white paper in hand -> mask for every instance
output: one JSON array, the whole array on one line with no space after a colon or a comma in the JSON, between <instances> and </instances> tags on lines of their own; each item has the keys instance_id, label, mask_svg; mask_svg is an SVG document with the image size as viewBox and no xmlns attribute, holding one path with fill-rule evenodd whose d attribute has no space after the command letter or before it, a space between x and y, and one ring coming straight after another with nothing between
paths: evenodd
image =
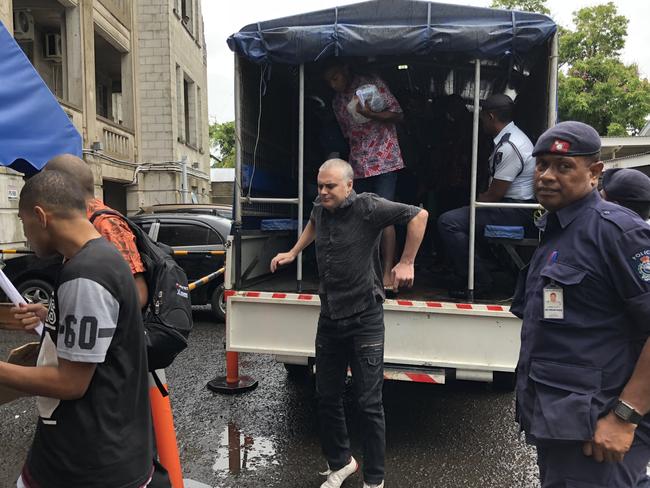
<instances>
[{"instance_id":1,"label":"white paper in hand","mask_svg":"<svg viewBox=\"0 0 650 488\"><path fill-rule=\"evenodd\" d=\"M25 304L26 302L20 294L13 284L7 277L0 268L0 287L8 298L14 305ZM43 332L43 324L39 322L39 325L34 329L36 333L40 336Z\"/></svg>"}]
</instances>

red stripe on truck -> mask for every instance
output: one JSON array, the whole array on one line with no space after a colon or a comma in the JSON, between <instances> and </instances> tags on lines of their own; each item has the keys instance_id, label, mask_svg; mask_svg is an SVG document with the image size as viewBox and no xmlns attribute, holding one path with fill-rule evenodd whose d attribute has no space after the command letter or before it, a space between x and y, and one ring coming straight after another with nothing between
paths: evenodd
<instances>
[{"instance_id":1,"label":"red stripe on truck","mask_svg":"<svg viewBox=\"0 0 650 488\"><path fill-rule=\"evenodd\" d=\"M430 376L426 374L412 373L406 372L408 373L405 373L411 380L415 382L428 383L436 383L436 381Z\"/></svg>"}]
</instances>

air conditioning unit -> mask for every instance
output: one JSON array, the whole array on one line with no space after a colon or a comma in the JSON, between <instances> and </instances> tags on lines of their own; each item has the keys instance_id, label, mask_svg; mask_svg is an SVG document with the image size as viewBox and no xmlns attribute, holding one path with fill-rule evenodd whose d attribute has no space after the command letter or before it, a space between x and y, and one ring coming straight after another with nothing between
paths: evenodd
<instances>
[{"instance_id":1,"label":"air conditioning unit","mask_svg":"<svg viewBox=\"0 0 650 488\"><path fill-rule=\"evenodd\" d=\"M50 60L54 60L59 61L62 59L62 55L61 36L55 33L45 33L44 54L44 58Z\"/></svg>"},{"instance_id":2,"label":"air conditioning unit","mask_svg":"<svg viewBox=\"0 0 650 488\"><path fill-rule=\"evenodd\" d=\"M14 32L14 36L17 41L34 41L34 20L32 14L25 10L15 10L13 14Z\"/></svg>"}]
</instances>

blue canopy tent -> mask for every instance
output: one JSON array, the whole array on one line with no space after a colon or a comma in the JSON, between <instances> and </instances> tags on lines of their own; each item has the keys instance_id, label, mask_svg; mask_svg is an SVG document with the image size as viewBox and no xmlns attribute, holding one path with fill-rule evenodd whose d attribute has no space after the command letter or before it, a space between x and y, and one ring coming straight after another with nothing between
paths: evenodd
<instances>
[{"instance_id":1,"label":"blue canopy tent","mask_svg":"<svg viewBox=\"0 0 650 488\"><path fill-rule=\"evenodd\" d=\"M56 99L4 25L0 21L0 164L29 175L39 171L52 157L62 153L70 153L82 157L82 141L80 135Z\"/></svg>"}]
</instances>

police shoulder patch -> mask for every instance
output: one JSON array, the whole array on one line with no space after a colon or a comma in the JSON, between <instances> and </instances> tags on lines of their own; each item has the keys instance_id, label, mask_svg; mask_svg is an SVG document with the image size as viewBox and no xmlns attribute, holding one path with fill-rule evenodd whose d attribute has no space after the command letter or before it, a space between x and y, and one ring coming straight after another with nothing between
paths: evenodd
<instances>
[{"instance_id":1,"label":"police shoulder patch","mask_svg":"<svg viewBox=\"0 0 650 488\"><path fill-rule=\"evenodd\" d=\"M641 280L645 282L650 282L650 249L646 249L635 253L632 257L633 266L638 274Z\"/></svg>"}]
</instances>

